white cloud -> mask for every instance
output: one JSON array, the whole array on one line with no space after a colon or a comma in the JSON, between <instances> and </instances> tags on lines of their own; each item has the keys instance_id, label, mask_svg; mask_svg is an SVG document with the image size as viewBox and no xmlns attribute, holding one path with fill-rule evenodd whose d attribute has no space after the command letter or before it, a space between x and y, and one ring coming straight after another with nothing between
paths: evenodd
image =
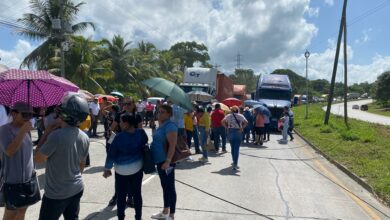
<instances>
[{"instance_id":1,"label":"white cloud","mask_svg":"<svg viewBox=\"0 0 390 220\"><path fill-rule=\"evenodd\" d=\"M320 9L318 8L312 8L308 7L307 10L309 17L318 17Z\"/></svg>"},{"instance_id":2,"label":"white cloud","mask_svg":"<svg viewBox=\"0 0 390 220\"><path fill-rule=\"evenodd\" d=\"M325 0L325 3L330 6L333 6L334 4L334 0Z\"/></svg>"},{"instance_id":3,"label":"white cloud","mask_svg":"<svg viewBox=\"0 0 390 220\"><path fill-rule=\"evenodd\" d=\"M24 40L18 40L17 44L15 46L12 50L9 51L0 49L0 54L1 60L0 62L10 68L19 68L20 65L22 61L34 48L30 43Z\"/></svg>"},{"instance_id":4,"label":"white cloud","mask_svg":"<svg viewBox=\"0 0 390 220\"><path fill-rule=\"evenodd\" d=\"M354 41L356 44L360 44L368 42L370 40L369 33L372 32L372 28L368 28L370 29L366 29L362 31L362 36Z\"/></svg>"}]
</instances>

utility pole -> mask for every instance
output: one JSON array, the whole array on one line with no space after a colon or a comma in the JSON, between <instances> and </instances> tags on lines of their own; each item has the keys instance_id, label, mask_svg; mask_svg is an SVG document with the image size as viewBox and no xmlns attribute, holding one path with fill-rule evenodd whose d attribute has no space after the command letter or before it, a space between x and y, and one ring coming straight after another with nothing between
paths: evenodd
<instances>
[{"instance_id":1,"label":"utility pole","mask_svg":"<svg viewBox=\"0 0 390 220\"><path fill-rule=\"evenodd\" d=\"M241 67L241 56L239 52L237 54L237 69L240 69Z\"/></svg>"},{"instance_id":2,"label":"utility pole","mask_svg":"<svg viewBox=\"0 0 390 220\"><path fill-rule=\"evenodd\" d=\"M346 13L347 0L344 0L343 10L342 14L342 18L340 24L339 33L338 38L336 51L334 63L332 76L329 94L328 96L328 100L326 113L325 115L324 124L328 125L330 114L331 106L333 99L334 88L336 75L337 71L337 67L338 63L339 55L341 40L343 32L343 28L345 23L344 21Z\"/></svg>"},{"instance_id":3,"label":"utility pole","mask_svg":"<svg viewBox=\"0 0 390 220\"><path fill-rule=\"evenodd\" d=\"M61 77L65 78L65 57L64 46L65 41L64 36L64 28L65 24L64 19L64 4L65 4L64 0L60 0L59 18L60 20L61 28L59 34L60 43L61 59Z\"/></svg>"},{"instance_id":4,"label":"utility pole","mask_svg":"<svg viewBox=\"0 0 390 220\"><path fill-rule=\"evenodd\" d=\"M343 15L344 27L344 49L344 121L347 128L349 129L348 121L348 117L347 100L348 86L347 81L348 83L347 78L348 73L347 70L347 34L346 15L346 10Z\"/></svg>"}]
</instances>

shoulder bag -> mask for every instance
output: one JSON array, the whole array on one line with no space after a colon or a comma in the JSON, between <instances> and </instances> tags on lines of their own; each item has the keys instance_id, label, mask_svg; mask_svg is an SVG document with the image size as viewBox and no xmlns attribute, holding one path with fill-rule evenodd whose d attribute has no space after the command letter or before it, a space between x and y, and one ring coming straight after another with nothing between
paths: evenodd
<instances>
[{"instance_id":1,"label":"shoulder bag","mask_svg":"<svg viewBox=\"0 0 390 220\"><path fill-rule=\"evenodd\" d=\"M240 123L236 117L234 113L232 113L233 117L234 117L236 122L239 127L241 132L242 132L242 127Z\"/></svg>"},{"instance_id":2,"label":"shoulder bag","mask_svg":"<svg viewBox=\"0 0 390 220\"><path fill-rule=\"evenodd\" d=\"M191 152L187 144L186 137L183 135L178 135L177 137L177 141L173 157L171 161L171 163L176 163L181 161L185 159L191 155ZM165 146L165 152L168 153L169 144L167 139L166 141Z\"/></svg>"},{"instance_id":3,"label":"shoulder bag","mask_svg":"<svg viewBox=\"0 0 390 220\"><path fill-rule=\"evenodd\" d=\"M156 171L155 164L152 157L151 151L147 143L143 148L143 172L146 174L150 174L155 172Z\"/></svg>"}]
</instances>

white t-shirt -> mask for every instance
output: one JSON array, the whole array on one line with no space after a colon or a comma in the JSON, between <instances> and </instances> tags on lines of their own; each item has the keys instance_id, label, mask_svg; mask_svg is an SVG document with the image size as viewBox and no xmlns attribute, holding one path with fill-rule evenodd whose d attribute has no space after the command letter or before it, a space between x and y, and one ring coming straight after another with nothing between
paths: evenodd
<instances>
[{"instance_id":1,"label":"white t-shirt","mask_svg":"<svg viewBox=\"0 0 390 220\"><path fill-rule=\"evenodd\" d=\"M137 103L136 106L138 114L139 113L144 111L145 107L146 106L142 103Z\"/></svg>"},{"instance_id":2,"label":"white t-shirt","mask_svg":"<svg viewBox=\"0 0 390 220\"><path fill-rule=\"evenodd\" d=\"M100 108L99 104L94 102L93 102L89 104L89 109L91 109L93 115L96 116L99 114Z\"/></svg>"},{"instance_id":3,"label":"white t-shirt","mask_svg":"<svg viewBox=\"0 0 390 220\"><path fill-rule=\"evenodd\" d=\"M242 128L242 126L243 122L247 122L247 121L243 115L238 113L231 113L226 116L225 117L223 120L226 120L228 127L229 128L238 128L236 129ZM232 115L234 114L234 116Z\"/></svg>"}]
</instances>

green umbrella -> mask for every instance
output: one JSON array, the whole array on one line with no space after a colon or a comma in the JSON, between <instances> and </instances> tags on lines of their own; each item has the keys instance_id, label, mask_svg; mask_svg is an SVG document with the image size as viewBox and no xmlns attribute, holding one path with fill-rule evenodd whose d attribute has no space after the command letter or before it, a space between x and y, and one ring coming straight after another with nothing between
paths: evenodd
<instances>
[{"instance_id":1,"label":"green umbrella","mask_svg":"<svg viewBox=\"0 0 390 220\"><path fill-rule=\"evenodd\" d=\"M123 94L117 91L114 91L110 93L110 94L119 98L123 98L125 96Z\"/></svg>"},{"instance_id":2,"label":"green umbrella","mask_svg":"<svg viewBox=\"0 0 390 220\"><path fill-rule=\"evenodd\" d=\"M178 86L174 83L165 79L161 78L151 78L140 82L143 84L160 95L166 97L173 102L173 103L178 105L187 110L191 111L192 109L192 105L190 100L187 94Z\"/></svg>"}]
</instances>

